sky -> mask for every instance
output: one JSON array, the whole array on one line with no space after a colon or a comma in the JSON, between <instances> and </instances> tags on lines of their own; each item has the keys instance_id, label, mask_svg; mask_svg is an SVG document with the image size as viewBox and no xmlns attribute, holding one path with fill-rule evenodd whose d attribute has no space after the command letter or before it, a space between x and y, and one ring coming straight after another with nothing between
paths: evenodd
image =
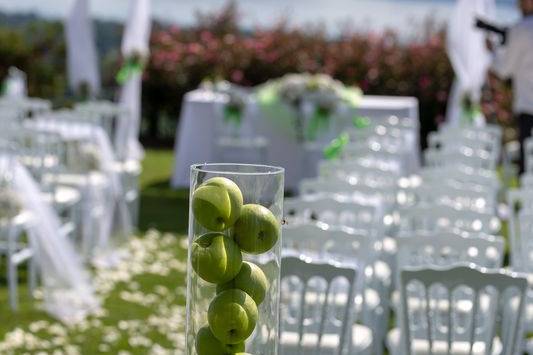
<instances>
[{"instance_id":1,"label":"sky","mask_svg":"<svg viewBox=\"0 0 533 355\"><path fill-rule=\"evenodd\" d=\"M334 32L347 23L356 30L369 31L378 31L389 28L402 32L414 31L419 24L429 17L443 22L447 19L451 11L454 1L450 0L237 0L243 18L242 23L243 27L250 28L272 24L282 17L288 18L291 24L298 25L313 23L323 23L330 32ZM196 10L214 10L223 4L224 0L152 0L154 17L162 21L185 25L193 23L195 19L194 15ZM0 11L13 12L36 12L44 16L58 18L64 17L73 0L0 0ZM95 17L105 19L123 20L127 14L129 0L91 0L91 12ZM497 20L500 24L510 24L518 19L518 13L515 6L515 0L499 0Z\"/></svg>"}]
</instances>

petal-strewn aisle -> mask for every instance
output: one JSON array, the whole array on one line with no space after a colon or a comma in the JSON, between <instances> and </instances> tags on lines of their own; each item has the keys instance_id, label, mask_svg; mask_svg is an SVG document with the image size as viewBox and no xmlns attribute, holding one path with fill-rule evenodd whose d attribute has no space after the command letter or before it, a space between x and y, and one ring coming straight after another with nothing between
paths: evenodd
<instances>
[{"instance_id":1,"label":"petal-strewn aisle","mask_svg":"<svg viewBox=\"0 0 533 355\"><path fill-rule=\"evenodd\" d=\"M32 310L28 312L25 322L18 321L16 327L9 322L0 324L0 332L6 328L4 339L0 339L0 353L19 353L66 354L93 354L97 353L126 354L180 354L184 348L183 329L185 325L185 310L186 238L165 234L153 230L147 232L144 236L132 238L127 247L130 256L113 269L94 269L96 290L104 301L102 310L98 314L75 326L70 328L44 315L40 317Z\"/></svg>"}]
</instances>

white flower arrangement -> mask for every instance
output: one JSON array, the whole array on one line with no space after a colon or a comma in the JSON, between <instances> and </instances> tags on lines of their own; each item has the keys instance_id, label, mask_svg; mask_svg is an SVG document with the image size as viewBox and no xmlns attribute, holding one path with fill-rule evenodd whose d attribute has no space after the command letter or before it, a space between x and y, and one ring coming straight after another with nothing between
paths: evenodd
<instances>
[{"instance_id":1,"label":"white flower arrangement","mask_svg":"<svg viewBox=\"0 0 533 355\"><path fill-rule=\"evenodd\" d=\"M317 107L330 111L334 111L339 103L346 101L350 101L346 91L354 89L348 88L341 82L332 78L331 76L324 74L314 74L304 73L302 74L288 74L279 79L275 80L275 84L277 87L278 96L289 105L294 107L299 106L301 102L306 101L312 102Z\"/></svg>"}]
</instances>

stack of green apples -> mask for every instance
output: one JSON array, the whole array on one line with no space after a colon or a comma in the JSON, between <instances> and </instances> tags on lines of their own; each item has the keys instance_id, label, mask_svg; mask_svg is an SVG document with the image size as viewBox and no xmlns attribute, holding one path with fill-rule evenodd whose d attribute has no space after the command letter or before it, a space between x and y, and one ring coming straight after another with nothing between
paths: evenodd
<instances>
[{"instance_id":1,"label":"stack of green apples","mask_svg":"<svg viewBox=\"0 0 533 355\"><path fill-rule=\"evenodd\" d=\"M243 195L236 183L225 177L216 177L208 180L195 189L192 198L192 211L196 222L209 231L195 239L192 244L191 261L193 269L201 279L216 285L216 295L209 305L207 316L208 323L196 333L195 347L198 355L208 355L245 354L245 342L255 329L258 318L258 306L264 301L269 285L268 280L261 268L252 262L243 261L243 253L256 255L264 253L273 248L278 241L280 232L280 223L269 209L259 204L244 204Z\"/></svg>"}]
</instances>

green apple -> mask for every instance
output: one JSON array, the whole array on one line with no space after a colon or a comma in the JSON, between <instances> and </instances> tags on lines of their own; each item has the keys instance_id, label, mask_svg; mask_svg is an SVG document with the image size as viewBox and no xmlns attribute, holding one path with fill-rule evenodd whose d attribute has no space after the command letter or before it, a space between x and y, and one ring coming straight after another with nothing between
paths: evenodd
<instances>
[{"instance_id":1,"label":"green apple","mask_svg":"<svg viewBox=\"0 0 533 355\"><path fill-rule=\"evenodd\" d=\"M227 282L231 280L239 273L242 263L242 254L237 244L233 241L231 237L218 233L206 233L199 237L192 243L191 258L191 265L198 275L207 282L218 284Z\"/></svg>"},{"instance_id":2,"label":"green apple","mask_svg":"<svg viewBox=\"0 0 533 355\"><path fill-rule=\"evenodd\" d=\"M219 284L216 289L217 294L229 289L239 289L245 292L252 297L258 307L262 303L269 287L269 283L262 269L253 263L244 261L240 270L236 277L227 283Z\"/></svg>"},{"instance_id":3,"label":"green apple","mask_svg":"<svg viewBox=\"0 0 533 355\"><path fill-rule=\"evenodd\" d=\"M242 353L245 349L245 344L241 342L237 344L223 344L213 335L211 330L208 325L199 330L196 336L195 346L198 355L231 355L237 353Z\"/></svg>"},{"instance_id":4,"label":"green apple","mask_svg":"<svg viewBox=\"0 0 533 355\"><path fill-rule=\"evenodd\" d=\"M258 317L258 309L253 299L244 291L237 289L231 289L222 292L215 297L211 303L208 310L208 320L210 328L214 336L220 341L225 344L237 344L245 341L252 333L256 325Z\"/></svg>"},{"instance_id":5,"label":"green apple","mask_svg":"<svg viewBox=\"0 0 533 355\"><path fill-rule=\"evenodd\" d=\"M239 218L236 222L233 229L233 237L242 250L251 254L260 254L269 250L277 243L280 232L280 225L276 218L270 210L260 205L254 204L247 204L242 207L241 214Z\"/></svg>"},{"instance_id":6,"label":"green apple","mask_svg":"<svg viewBox=\"0 0 533 355\"><path fill-rule=\"evenodd\" d=\"M243 196L238 186L232 181L226 178L220 177L216 177L208 180L199 186L194 192L192 198L192 208L194 216L197 222L207 229L214 231L222 231L232 226L239 216L243 203Z\"/></svg>"}]
</instances>

